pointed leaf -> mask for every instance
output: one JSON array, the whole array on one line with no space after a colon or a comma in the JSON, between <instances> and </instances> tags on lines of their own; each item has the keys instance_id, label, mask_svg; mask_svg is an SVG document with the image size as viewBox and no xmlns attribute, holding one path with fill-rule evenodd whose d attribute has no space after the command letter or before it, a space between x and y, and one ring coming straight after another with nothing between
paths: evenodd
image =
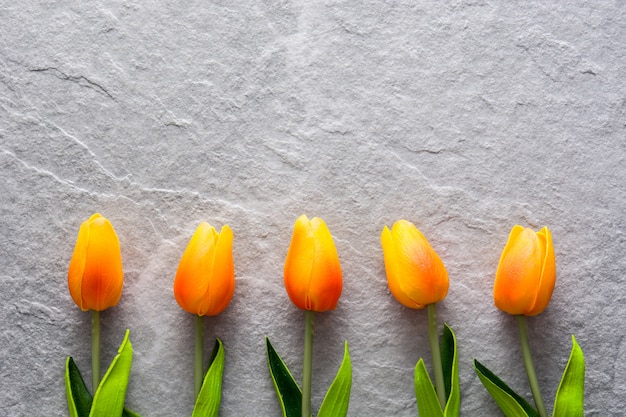
<instances>
[{"instance_id":1,"label":"pointed leaf","mask_svg":"<svg viewBox=\"0 0 626 417\"><path fill-rule=\"evenodd\" d=\"M446 399L448 399L450 395L452 384L452 374L454 363L455 351L456 347L455 345L456 341L451 329L444 322L444 330L440 347L442 367L444 378L444 383Z\"/></svg>"},{"instance_id":2,"label":"pointed leaf","mask_svg":"<svg viewBox=\"0 0 626 417\"><path fill-rule=\"evenodd\" d=\"M217 417L219 412L219 408L221 400L222 388L222 381L225 358L223 345L221 339L217 339L214 347L209 368L207 371L191 417Z\"/></svg>"},{"instance_id":3,"label":"pointed leaf","mask_svg":"<svg viewBox=\"0 0 626 417\"><path fill-rule=\"evenodd\" d=\"M268 363L270 372L283 413L283 417L301 417L302 403L302 393L300 388L293 377L287 366L276 352L266 336L266 345L268 357Z\"/></svg>"},{"instance_id":4,"label":"pointed leaf","mask_svg":"<svg viewBox=\"0 0 626 417\"><path fill-rule=\"evenodd\" d=\"M93 400L91 395L88 390L78 368L75 364L72 357L68 357L66 363L65 381L66 385L66 392L70 417L88 417L89 415Z\"/></svg>"},{"instance_id":5,"label":"pointed leaf","mask_svg":"<svg viewBox=\"0 0 626 417\"><path fill-rule=\"evenodd\" d=\"M447 324L444 324L444 328L441 349L442 364L444 375L444 381L447 401L444 413L445 417L458 417L460 412L460 387L458 371L458 359L455 334Z\"/></svg>"},{"instance_id":6,"label":"pointed leaf","mask_svg":"<svg viewBox=\"0 0 626 417\"><path fill-rule=\"evenodd\" d=\"M506 417L540 417L537 412L528 402L515 392L505 383L491 371L475 359L474 364L475 370L484 386L498 405Z\"/></svg>"},{"instance_id":7,"label":"pointed leaf","mask_svg":"<svg viewBox=\"0 0 626 417\"><path fill-rule=\"evenodd\" d=\"M416 366L414 374L414 384L419 416L436 417L444 417L436 392L429 375L425 367L423 359L421 357Z\"/></svg>"},{"instance_id":8,"label":"pointed leaf","mask_svg":"<svg viewBox=\"0 0 626 417\"><path fill-rule=\"evenodd\" d=\"M347 414L350 396L352 381L352 369L347 340L344 345L344 356L340 367L334 380L328 390L318 413L318 417L345 417Z\"/></svg>"},{"instance_id":9,"label":"pointed leaf","mask_svg":"<svg viewBox=\"0 0 626 417\"><path fill-rule=\"evenodd\" d=\"M585 361L583 351L577 343L574 336L572 334L572 348L569 359L563 374L555 399L553 417L582 417L584 414L584 389L585 367Z\"/></svg>"},{"instance_id":10,"label":"pointed leaf","mask_svg":"<svg viewBox=\"0 0 626 417\"><path fill-rule=\"evenodd\" d=\"M68 405L70 413L70 417L88 417L93 401L92 395L88 390L78 368L71 357L68 357L66 364L66 372L65 379L66 383L66 392L68 395ZM141 417L140 415L128 409L124 408L122 416L125 417ZM72 391L67 391L70 387Z\"/></svg>"},{"instance_id":11,"label":"pointed leaf","mask_svg":"<svg viewBox=\"0 0 626 417\"><path fill-rule=\"evenodd\" d=\"M129 340L129 330L127 330L123 341L118 350L118 354L114 358L103 379L100 383L96 391L90 415L90 417L113 417L122 416L126 392L132 361L132 346Z\"/></svg>"},{"instance_id":12,"label":"pointed leaf","mask_svg":"<svg viewBox=\"0 0 626 417\"><path fill-rule=\"evenodd\" d=\"M124 409L122 415L122 417L141 417L140 415L132 411L125 408Z\"/></svg>"}]
</instances>

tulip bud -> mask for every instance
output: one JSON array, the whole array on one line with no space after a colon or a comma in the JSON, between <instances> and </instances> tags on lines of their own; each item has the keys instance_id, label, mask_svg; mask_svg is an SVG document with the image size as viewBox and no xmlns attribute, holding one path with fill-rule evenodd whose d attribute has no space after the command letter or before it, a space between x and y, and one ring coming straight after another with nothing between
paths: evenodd
<instances>
[{"instance_id":1,"label":"tulip bud","mask_svg":"<svg viewBox=\"0 0 626 417\"><path fill-rule=\"evenodd\" d=\"M187 312L201 316L206 315L212 316L220 313L228 306L234 293L235 282L232 249L233 234L228 225L224 225L218 235L215 228L204 222L199 225L182 256L176 275L174 283L174 294L177 302Z\"/></svg>"},{"instance_id":2,"label":"tulip bud","mask_svg":"<svg viewBox=\"0 0 626 417\"><path fill-rule=\"evenodd\" d=\"M284 269L284 281L287 292L292 302L299 308L319 312L335 309L342 290L342 273L337 252L331 235L326 225L322 219L316 217L310 220L303 214L296 221L290 247L287 256Z\"/></svg>"},{"instance_id":3,"label":"tulip bud","mask_svg":"<svg viewBox=\"0 0 626 417\"><path fill-rule=\"evenodd\" d=\"M496 274L494 289L494 299L496 307L510 314L532 316L540 313L548 306L556 280L556 263L550 230L546 227L535 233L532 229L516 225L512 230L507 243L502 253Z\"/></svg>"},{"instance_id":4,"label":"tulip bud","mask_svg":"<svg viewBox=\"0 0 626 417\"><path fill-rule=\"evenodd\" d=\"M405 220L399 220L393 226L391 231L385 226L381 236L381 242L383 250L385 267L390 291L399 302L408 308L420 309L444 299L447 293L449 285L448 276L445 266L440 258L420 231L411 223Z\"/></svg>"},{"instance_id":5,"label":"tulip bud","mask_svg":"<svg viewBox=\"0 0 626 417\"><path fill-rule=\"evenodd\" d=\"M109 220L97 213L81 224L73 254L70 262L68 274L68 285L71 297L78 306L84 311L91 309L97 311L101 311L116 305L120 299L123 285L123 275L120 246L118 238Z\"/></svg>"}]
</instances>

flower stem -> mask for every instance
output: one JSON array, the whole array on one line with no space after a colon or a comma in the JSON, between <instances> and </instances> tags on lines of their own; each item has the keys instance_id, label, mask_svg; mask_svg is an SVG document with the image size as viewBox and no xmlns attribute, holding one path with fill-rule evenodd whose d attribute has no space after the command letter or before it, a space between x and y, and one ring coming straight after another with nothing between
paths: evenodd
<instances>
[{"instance_id":1,"label":"flower stem","mask_svg":"<svg viewBox=\"0 0 626 417\"><path fill-rule=\"evenodd\" d=\"M100 312L95 310L91 310L91 344L92 366L92 388L94 397L100 382Z\"/></svg>"},{"instance_id":2,"label":"flower stem","mask_svg":"<svg viewBox=\"0 0 626 417\"><path fill-rule=\"evenodd\" d=\"M443 372L440 349L439 342L439 338L436 308L436 303L432 303L427 306L428 314L428 329L435 379L435 387L438 399L442 409L443 410L446 404L446 398Z\"/></svg>"},{"instance_id":3,"label":"flower stem","mask_svg":"<svg viewBox=\"0 0 626 417\"><path fill-rule=\"evenodd\" d=\"M548 415L540 391L530 349L526 317L523 315L516 315L517 321L525 367L529 383L536 407L537 407L540 417L548 417Z\"/></svg>"},{"instance_id":4,"label":"flower stem","mask_svg":"<svg viewBox=\"0 0 626 417\"><path fill-rule=\"evenodd\" d=\"M310 310L305 310L305 322L304 345L303 373L302 392L302 404L301 417L311 417L311 392L312 370L312 356L313 336L314 312Z\"/></svg>"},{"instance_id":5,"label":"flower stem","mask_svg":"<svg viewBox=\"0 0 626 417\"><path fill-rule=\"evenodd\" d=\"M203 317L199 315L195 315L195 344L194 367L194 401L198 397L203 381L203 366L204 358L203 360L204 344L204 326Z\"/></svg>"}]
</instances>

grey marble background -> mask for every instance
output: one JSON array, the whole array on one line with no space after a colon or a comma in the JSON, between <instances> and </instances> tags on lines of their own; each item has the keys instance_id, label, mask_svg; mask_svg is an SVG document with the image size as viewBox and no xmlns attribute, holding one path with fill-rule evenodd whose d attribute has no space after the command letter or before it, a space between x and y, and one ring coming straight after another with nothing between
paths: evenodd
<instances>
[{"instance_id":1,"label":"grey marble background","mask_svg":"<svg viewBox=\"0 0 626 417\"><path fill-rule=\"evenodd\" d=\"M530 399L514 319L492 306L492 282L500 254L513 224L552 230L558 265L557 285L547 311L528 321L539 379L549 410L570 349L570 334L575 334L587 357L586 416L622 416L626 405L625 170L626 142L626 4L622 1L315 1L79 1L0 2L0 416L67 416L63 377L65 356L72 355L89 380L89 316L74 305L67 290L67 269L80 223L96 211L110 218L120 238L126 282L120 304L103 314L103 367L108 364L129 327L135 354L126 405L145 416L189 416L192 409L193 318L174 301L172 285L179 258L199 221L233 227L236 287L233 303L219 316L206 320L207 350L217 335L227 346L221 416L280 416L280 410L266 364L264 339L267 335L300 380L303 314L290 303L282 284L282 269L295 219L303 213L324 218L334 236L344 273L344 290L336 311L317 315L314 354L313 407L317 409L340 363L344 338L350 342L354 376L349 416L417 416L412 380L415 362L423 355L430 369L425 312L407 309L396 302L387 289L379 237L383 226L405 217L421 229L445 262L451 279L449 294L439 307L440 318L452 326L458 336L463 416L501 416L472 369L472 358L478 358Z\"/></svg>"}]
</instances>

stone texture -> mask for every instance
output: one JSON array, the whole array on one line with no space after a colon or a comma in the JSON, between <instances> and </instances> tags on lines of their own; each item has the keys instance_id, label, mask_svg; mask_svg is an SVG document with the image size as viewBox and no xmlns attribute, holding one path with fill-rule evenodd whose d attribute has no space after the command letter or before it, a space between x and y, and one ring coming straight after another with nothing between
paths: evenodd
<instances>
[{"instance_id":1,"label":"stone texture","mask_svg":"<svg viewBox=\"0 0 626 417\"><path fill-rule=\"evenodd\" d=\"M267 335L300 379L303 315L289 301L282 284L282 268L294 221L301 213L324 218L335 238L344 272L344 290L337 310L317 316L314 355L313 407L317 409L341 359L344 338L349 341L355 371L349 416L415 416L417 412L412 385L413 366L422 355L430 368L425 312L409 310L396 302L387 289L379 238L383 226L403 217L417 224L443 258L452 280L448 297L439 305L439 316L455 329L459 343L463 416L500 415L472 369L472 358L479 358L529 399L514 320L493 306L491 291L495 268L511 227L517 223L535 228L548 225L553 232L558 264L558 281L549 309L529 322L540 382L550 410L574 333L587 356L586 408L588 416L621 416L626 405L625 281L626 29L626 9L620 1L519 2L307 1L78 1L67 0L33 3L0 1L0 327L0 414L10 416L67 415L63 379L65 357L70 354L89 376L89 317L74 305L67 290L66 273L79 224L95 211L110 218L121 240L126 285L119 305L103 314L103 367L112 359L127 327L135 350L127 406L146 416L190 416L192 408L193 319L173 301L172 282L183 249L200 220L233 227L237 289L232 303L222 315L206 320L207 339L222 337L227 351L221 416L278 416L280 410L266 366L264 339Z\"/></svg>"}]
</instances>

